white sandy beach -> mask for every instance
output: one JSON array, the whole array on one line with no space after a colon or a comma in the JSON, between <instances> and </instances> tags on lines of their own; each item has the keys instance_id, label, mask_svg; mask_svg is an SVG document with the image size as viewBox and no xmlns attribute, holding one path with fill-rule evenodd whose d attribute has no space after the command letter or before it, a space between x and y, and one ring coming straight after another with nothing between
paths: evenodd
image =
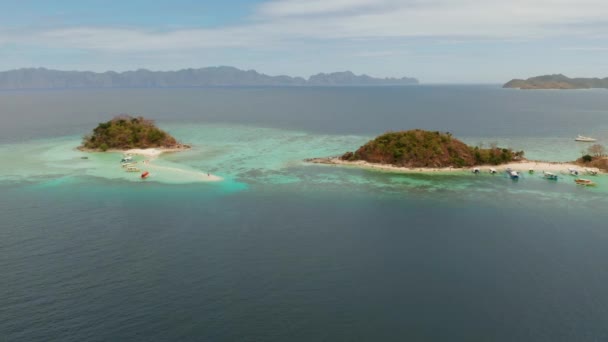
<instances>
[{"instance_id":1,"label":"white sandy beach","mask_svg":"<svg viewBox=\"0 0 608 342\"><path fill-rule=\"evenodd\" d=\"M126 154L145 156L145 157L154 158L164 153L179 152L187 150L187 148L148 148L144 149L140 149L118 150L108 150L108 152L116 152Z\"/></svg>"},{"instance_id":2,"label":"white sandy beach","mask_svg":"<svg viewBox=\"0 0 608 342\"><path fill-rule=\"evenodd\" d=\"M384 171L404 173L432 173L455 172L461 172L471 170L474 168L479 168L481 172L489 172L491 167L499 171L510 168L516 171L526 171L533 170L536 172L569 173L569 169L575 169L579 171L591 170L600 173L604 172L596 168L585 168L572 163L533 161L528 160L499 165L483 165L474 167L462 168L455 168L451 167L443 168L415 168L401 167L392 165L371 163L364 161L346 161L334 156L333 158L316 158L307 160L308 162L321 164L347 166Z\"/></svg>"}]
</instances>

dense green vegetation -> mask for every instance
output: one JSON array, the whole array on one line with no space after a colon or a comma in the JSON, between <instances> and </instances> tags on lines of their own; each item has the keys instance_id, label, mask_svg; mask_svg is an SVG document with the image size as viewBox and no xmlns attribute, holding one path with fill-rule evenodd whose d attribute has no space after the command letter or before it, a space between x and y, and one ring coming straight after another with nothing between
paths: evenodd
<instances>
[{"instance_id":1,"label":"dense green vegetation","mask_svg":"<svg viewBox=\"0 0 608 342\"><path fill-rule=\"evenodd\" d=\"M126 115L122 115L116 117L109 121L98 125L91 134L83 137L83 148L105 151L111 149L147 148L160 147L174 147L178 146L177 140L164 131L156 127L153 121L140 117L133 117Z\"/></svg>"},{"instance_id":2,"label":"dense green vegetation","mask_svg":"<svg viewBox=\"0 0 608 342\"><path fill-rule=\"evenodd\" d=\"M360 160L375 163L389 164L406 167L463 167L488 164L497 165L510 162L523 157L523 151L517 152L507 149L495 147L485 148L469 146L454 138L450 133L446 133L418 130L391 132L381 135L362 146L355 152L348 152L342 156L342 159L351 161Z\"/></svg>"}]
</instances>

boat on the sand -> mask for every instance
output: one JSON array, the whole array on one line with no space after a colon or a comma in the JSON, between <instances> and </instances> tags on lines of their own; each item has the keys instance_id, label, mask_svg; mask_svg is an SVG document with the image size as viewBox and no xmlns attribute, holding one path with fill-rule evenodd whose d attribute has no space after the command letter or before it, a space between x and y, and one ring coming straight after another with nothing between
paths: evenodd
<instances>
[{"instance_id":1,"label":"boat on the sand","mask_svg":"<svg viewBox=\"0 0 608 342\"><path fill-rule=\"evenodd\" d=\"M585 172L590 175L595 176L599 175L598 174L598 171L589 169L585 169Z\"/></svg>"}]
</instances>

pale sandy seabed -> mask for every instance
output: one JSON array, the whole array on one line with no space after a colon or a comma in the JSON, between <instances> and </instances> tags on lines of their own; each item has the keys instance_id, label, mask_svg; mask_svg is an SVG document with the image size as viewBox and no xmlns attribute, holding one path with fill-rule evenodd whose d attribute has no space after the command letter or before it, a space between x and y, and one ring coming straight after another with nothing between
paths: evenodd
<instances>
[{"instance_id":1,"label":"pale sandy seabed","mask_svg":"<svg viewBox=\"0 0 608 342\"><path fill-rule=\"evenodd\" d=\"M141 175L144 171L149 171L149 176L144 182L155 182L173 184L181 184L207 182L217 182L224 179L209 172L204 168L195 167L179 161L172 161L164 157L178 151L174 149L146 149L140 150L96 152L79 150L75 147L78 142L70 138L52 139L31 141L24 143L0 145L0 159L6 161L0 171L0 181L13 181L49 179L61 180L72 177L89 176L106 179L136 182L143 182ZM125 153L133 155L133 166L137 168L137 172L128 172L121 165L121 159Z\"/></svg>"}]
</instances>

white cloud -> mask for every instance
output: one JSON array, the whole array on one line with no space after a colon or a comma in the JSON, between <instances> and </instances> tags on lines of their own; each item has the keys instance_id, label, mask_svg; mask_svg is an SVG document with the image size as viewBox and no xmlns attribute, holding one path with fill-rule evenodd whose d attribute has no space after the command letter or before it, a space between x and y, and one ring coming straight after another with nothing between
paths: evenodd
<instances>
[{"instance_id":1,"label":"white cloud","mask_svg":"<svg viewBox=\"0 0 608 342\"><path fill-rule=\"evenodd\" d=\"M561 50L570 51L608 51L608 47L563 47L565 48L561 48Z\"/></svg>"},{"instance_id":2,"label":"white cloud","mask_svg":"<svg viewBox=\"0 0 608 342\"><path fill-rule=\"evenodd\" d=\"M605 26L596 26L588 23L608 21L608 0L430 0L272 0L260 5L248 21L239 25L205 29L176 29L163 31L135 28L79 27L17 32L0 32L0 44L24 44L56 48L67 48L114 52L129 51L167 51L215 48L250 47L274 48L304 41L348 40L353 41L364 39L368 42L379 39L396 38L433 38L439 41L452 38L460 41L486 39L536 39L544 37L605 35Z\"/></svg>"},{"instance_id":3,"label":"white cloud","mask_svg":"<svg viewBox=\"0 0 608 342\"><path fill-rule=\"evenodd\" d=\"M375 0L332 0L328 1L324 0L274 0L261 5L258 10L260 15L281 17L286 16L293 16L314 15L346 12L368 8L373 8L378 5L379 1Z\"/></svg>"}]
</instances>

